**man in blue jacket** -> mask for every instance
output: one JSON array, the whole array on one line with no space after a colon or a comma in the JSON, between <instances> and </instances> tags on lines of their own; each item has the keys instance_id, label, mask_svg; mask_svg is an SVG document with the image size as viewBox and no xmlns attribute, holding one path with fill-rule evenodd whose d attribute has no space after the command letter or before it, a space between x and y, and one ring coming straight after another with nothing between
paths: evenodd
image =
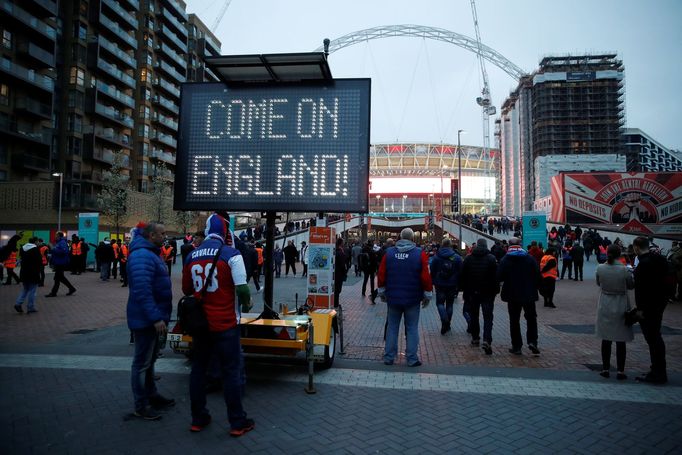
<instances>
[{"instance_id":1,"label":"man in blue jacket","mask_svg":"<svg viewBox=\"0 0 682 455\"><path fill-rule=\"evenodd\" d=\"M69 263L69 247L63 233L57 231L55 243L55 246L52 250L52 264L55 271L54 280L54 284L50 293L44 297L56 297L61 282L70 290L66 295L71 295L76 292L76 288L69 282L64 273Z\"/></svg>"},{"instance_id":2,"label":"man in blue jacket","mask_svg":"<svg viewBox=\"0 0 682 455\"><path fill-rule=\"evenodd\" d=\"M462 258L452 248L452 241L446 237L442 242L440 247L433 258L430 268L432 280L436 290L436 305L441 321L441 334L443 335L451 330L451 321L453 314L453 309L454 301L457 296L459 288L459 278L462 266Z\"/></svg>"},{"instance_id":3,"label":"man in blue jacket","mask_svg":"<svg viewBox=\"0 0 682 455\"><path fill-rule=\"evenodd\" d=\"M517 355L522 355L521 349L523 344L520 328L520 320L521 310L523 310L527 325L527 341L529 350L536 356L540 354L537 344L538 339L537 318L535 303L538 299L538 287L541 278L538 262L524 250L520 247L521 239L514 237L509 242L510 246L506 254L500 262L497 273L498 282L502 282L501 299L508 303L508 308L510 324L510 331L512 346L508 352Z\"/></svg>"},{"instance_id":4,"label":"man in blue jacket","mask_svg":"<svg viewBox=\"0 0 682 455\"><path fill-rule=\"evenodd\" d=\"M150 223L140 223L133 231L133 238L131 242L127 266L129 289L129 296L127 306L127 316L128 326L134 335L135 351L131 371L131 382L134 398L135 411L132 416L147 420L156 420L162 417L152 409L161 409L175 404L174 399L167 399L158 393L154 379L154 366L160 347L160 340L165 339L172 309L172 290L167 268L159 255L165 234L165 229L162 224Z\"/></svg>"}]
</instances>

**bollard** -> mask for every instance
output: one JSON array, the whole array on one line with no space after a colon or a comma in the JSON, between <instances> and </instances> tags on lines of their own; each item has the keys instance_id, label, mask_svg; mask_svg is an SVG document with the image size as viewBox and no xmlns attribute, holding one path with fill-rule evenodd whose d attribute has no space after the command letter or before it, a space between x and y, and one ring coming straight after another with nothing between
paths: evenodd
<instances>
[{"instance_id":1,"label":"bollard","mask_svg":"<svg viewBox=\"0 0 682 455\"><path fill-rule=\"evenodd\" d=\"M315 394L316 392L314 384L314 358L313 354L314 340L314 329L311 317L308 321L309 332L308 335L308 340L306 352L308 361L308 386L304 389L307 394Z\"/></svg>"},{"instance_id":2,"label":"bollard","mask_svg":"<svg viewBox=\"0 0 682 455\"><path fill-rule=\"evenodd\" d=\"M339 304L338 309L337 322L339 333L340 347L339 352L340 356L345 354L344 348L343 327L343 313L342 306L343 305Z\"/></svg>"}]
</instances>

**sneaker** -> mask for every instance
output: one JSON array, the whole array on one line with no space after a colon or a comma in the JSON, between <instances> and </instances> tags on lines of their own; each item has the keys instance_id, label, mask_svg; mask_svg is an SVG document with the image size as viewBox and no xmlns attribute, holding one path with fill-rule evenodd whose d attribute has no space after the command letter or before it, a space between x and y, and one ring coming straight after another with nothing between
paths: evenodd
<instances>
[{"instance_id":1,"label":"sneaker","mask_svg":"<svg viewBox=\"0 0 682 455\"><path fill-rule=\"evenodd\" d=\"M394 361L392 360L384 360L384 365L390 366L394 364Z\"/></svg>"},{"instance_id":2,"label":"sneaker","mask_svg":"<svg viewBox=\"0 0 682 455\"><path fill-rule=\"evenodd\" d=\"M20 305L14 305L14 307L15 311L19 313L23 313L24 312L22 306Z\"/></svg>"},{"instance_id":3,"label":"sneaker","mask_svg":"<svg viewBox=\"0 0 682 455\"><path fill-rule=\"evenodd\" d=\"M522 355L522 351L521 348L515 348L513 347L509 349L509 353L516 355Z\"/></svg>"},{"instance_id":4,"label":"sneaker","mask_svg":"<svg viewBox=\"0 0 682 455\"><path fill-rule=\"evenodd\" d=\"M556 306L552 303L547 304L549 305L545 305L546 307L551 308L556 308Z\"/></svg>"},{"instance_id":5,"label":"sneaker","mask_svg":"<svg viewBox=\"0 0 682 455\"><path fill-rule=\"evenodd\" d=\"M649 373L642 376L636 378L636 381L639 382L654 384L663 384L667 383L667 377L665 376L661 377L651 374L653 373Z\"/></svg>"},{"instance_id":6,"label":"sneaker","mask_svg":"<svg viewBox=\"0 0 682 455\"><path fill-rule=\"evenodd\" d=\"M147 407L140 409L136 410L132 415L134 417L149 421L158 420L163 417L159 414L155 413L151 408L152 407L147 406Z\"/></svg>"},{"instance_id":7,"label":"sneaker","mask_svg":"<svg viewBox=\"0 0 682 455\"><path fill-rule=\"evenodd\" d=\"M48 294L44 296L47 298L54 297L55 297L58 295L51 293Z\"/></svg>"},{"instance_id":8,"label":"sneaker","mask_svg":"<svg viewBox=\"0 0 682 455\"><path fill-rule=\"evenodd\" d=\"M483 342L481 346L486 355L492 355L492 349L490 343L486 342Z\"/></svg>"},{"instance_id":9,"label":"sneaker","mask_svg":"<svg viewBox=\"0 0 682 455\"><path fill-rule=\"evenodd\" d=\"M540 351L535 344L530 344L529 343L528 348L532 353L534 356L538 356L540 355Z\"/></svg>"},{"instance_id":10,"label":"sneaker","mask_svg":"<svg viewBox=\"0 0 682 455\"><path fill-rule=\"evenodd\" d=\"M65 295L69 296L75 294L76 290L77 289L74 289L70 291Z\"/></svg>"},{"instance_id":11,"label":"sneaker","mask_svg":"<svg viewBox=\"0 0 682 455\"><path fill-rule=\"evenodd\" d=\"M626 380L628 378L626 374L622 372L618 372L616 377L618 381L619 380Z\"/></svg>"},{"instance_id":12,"label":"sneaker","mask_svg":"<svg viewBox=\"0 0 682 455\"><path fill-rule=\"evenodd\" d=\"M36 313L39 311L35 309L29 309L27 312L28 314L32 313Z\"/></svg>"},{"instance_id":13,"label":"sneaker","mask_svg":"<svg viewBox=\"0 0 682 455\"><path fill-rule=\"evenodd\" d=\"M252 430L255 428L255 423L253 419L245 419L241 426L235 428L231 428L229 434L233 437L239 437Z\"/></svg>"},{"instance_id":14,"label":"sneaker","mask_svg":"<svg viewBox=\"0 0 682 455\"><path fill-rule=\"evenodd\" d=\"M446 334L448 330L447 327L447 323L444 321L442 321L441 331L440 329L441 336Z\"/></svg>"},{"instance_id":15,"label":"sneaker","mask_svg":"<svg viewBox=\"0 0 682 455\"><path fill-rule=\"evenodd\" d=\"M598 374L602 377L605 378L610 378L610 374L609 370L603 370Z\"/></svg>"},{"instance_id":16,"label":"sneaker","mask_svg":"<svg viewBox=\"0 0 682 455\"><path fill-rule=\"evenodd\" d=\"M422 365L422 362L418 360L418 361L415 362L411 364L408 364L408 367L418 367Z\"/></svg>"},{"instance_id":17,"label":"sneaker","mask_svg":"<svg viewBox=\"0 0 682 455\"><path fill-rule=\"evenodd\" d=\"M159 410L169 407L175 406L175 400L173 399L166 398L161 395L156 395L149 399L150 404L154 409Z\"/></svg>"},{"instance_id":18,"label":"sneaker","mask_svg":"<svg viewBox=\"0 0 682 455\"><path fill-rule=\"evenodd\" d=\"M191 423L190 430L192 432L198 432L202 431L205 427L209 425L211 421L211 417L210 414L203 414L196 418L193 418Z\"/></svg>"},{"instance_id":19,"label":"sneaker","mask_svg":"<svg viewBox=\"0 0 682 455\"><path fill-rule=\"evenodd\" d=\"M480 339L472 339L471 344L471 345L476 347L480 346Z\"/></svg>"}]
</instances>

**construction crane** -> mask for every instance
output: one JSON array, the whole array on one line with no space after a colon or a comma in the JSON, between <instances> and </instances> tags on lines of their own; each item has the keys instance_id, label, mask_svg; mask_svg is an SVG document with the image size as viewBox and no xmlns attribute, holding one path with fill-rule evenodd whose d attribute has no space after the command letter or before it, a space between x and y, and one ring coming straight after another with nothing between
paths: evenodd
<instances>
[{"instance_id":1,"label":"construction crane","mask_svg":"<svg viewBox=\"0 0 682 455\"><path fill-rule=\"evenodd\" d=\"M496 114L496 108L492 105L489 86L488 77L483 57L481 39L475 0L470 0L477 44L477 56L480 66L482 81L482 85L481 96L476 98L477 105L481 106L483 129L483 151L482 149L483 158L489 160L489 165L485 171L489 178L493 165L493 161L490 152L490 128L489 117ZM490 186L489 179L487 179L484 185L484 197L487 201L491 201L493 195ZM490 212L490 206L487 211Z\"/></svg>"},{"instance_id":2,"label":"construction crane","mask_svg":"<svg viewBox=\"0 0 682 455\"><path fill-rule=\"evenodd\" d=\"M211 32L215 32L216 30L223 18L232 1L233 0L226 0L225 2L219 11L211 27Z\"/></svg>"}]
</instances>

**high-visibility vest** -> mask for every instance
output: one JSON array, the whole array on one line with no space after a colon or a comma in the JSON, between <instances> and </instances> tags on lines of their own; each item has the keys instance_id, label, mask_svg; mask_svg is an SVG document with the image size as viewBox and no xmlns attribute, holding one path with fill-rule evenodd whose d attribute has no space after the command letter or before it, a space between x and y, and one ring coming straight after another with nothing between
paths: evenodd
<instances>
[{"instance_id":1,"label":"high-visibility vest","mask_svg":"<svg viewBox=\"0 0 682 455\"><path fill-rule=\"evenodd\" d=\"M116 243L112 242L112 247L114 251L114 255L115 259L119 259L120 251L120 246Z\"/></svg>"},{"instance_id":2,"label":"high-visibility vest","mask_svg":"<svg viewBox=\"0 0 682 455\"><path fill-rule=\"evenodd\" d=\"M542 273L542 277L545 278L550 277L556 279L558 276L558 268L556 264L555 266L551 268L547 271ZM540 264L540 270L542 271L550 260L556 260L555 256L550 255L546 255L541 258Z\"/></svg>"},{"instance_id":3,"label":"high-visibility vest","mask_svg":"<svg viewBox=\"0 0 682 455\"><path fill-rule=\"evenodd\" d=\"M47 255L48 247L45 245L44 245L40 247L40 251L42 259L42 265L44 266L48 264L48 260Z\"/></svg>"},{"instance_id":4,"label":"high-visibility vest","mask_svg":"<svg viewBox=\"0 0 682 455\"><path fill-rule=\"evenodd\" d=\"M120 262L124 263L127 262L128 254L128 247L126 244L122 244L121 246L120 257Z\"/></svg>"},{"instance_id":5,"label":"high-visibility vest","mask_svg":"<svg viewBox=\"0 0 682 455\"><path fill-rule=\"evenodd\" d=\"M81 242L72 242L71 247L71 254L75 256L80 256L82 253L81 246Z\"/></svg>"},{"instance_id":6,"label":"high-visibility vest","mask_svg":"<svg viewBox=\"0 0 682 455\"><path fill-rule=\"evenodd\" d=\"M172 259L171 255L172 249L169 245L169 247L161 247L161 253L160 255L163 261L166 262L170 261Z\"/></svg>"},{"instance_id":7,"label":"high-visibility vest","mask_svg":"<svg viewBox=\"0 0 682 455\"><path fill-rule=\"evenodd\" d=\"M261 248L255 248L256 251L258 256L258 265L262 265L264 261L263 256L263 249Z\"/></svg>"},{"instance_id":8,"label":"high-visibility vest","mask_svg":"<svg viewBox=\"0 0 682 455\"><path fill-rule=\"evenodd\" d=\"M17 252L15 251L10 254L10 255L3 263L5 268L9 269L13 269L16 268L17 258Z\"/></svg>"}]
</instances>

